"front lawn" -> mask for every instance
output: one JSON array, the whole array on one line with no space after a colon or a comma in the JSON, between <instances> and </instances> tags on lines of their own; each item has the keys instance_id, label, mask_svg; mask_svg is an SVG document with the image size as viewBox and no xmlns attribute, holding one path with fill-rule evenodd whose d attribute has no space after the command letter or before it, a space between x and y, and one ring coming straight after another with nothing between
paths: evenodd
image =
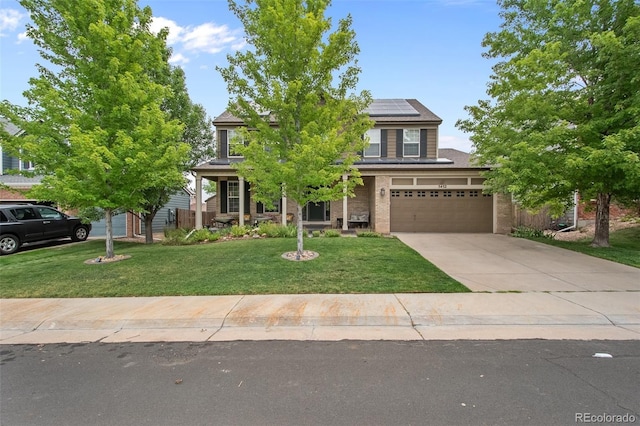
<instances>
[{"instance_id":1,"label":"front lawn","mask_svg":"<svg viewBox=\"0 0 640 426\"><path fill-rule=\"evenodd\" d=\"M467 288L445 274L400 241L393 238L305 238L305 250L317 251L320 255L316 260L293 262L281 258L282 253L295 250L295 239L287 238L244 240L188 246L147 245L115 241L115 253L133 256L126 260L110 263L87 265L84 261L104 254L104 241L95 240L73 245L28 251L0 258L0 298L107 297L185 295L287 294L320 293L364 293L469 292Z\"/></svg>"},{"instance_id":2,"label":"front lawn","mask_svg":"<svg viewBox=\"0 0 640 426\"><path fill-rule=\"evenodd\" d=\"M576 241L563 241L544 238L530 238L537 241L563 248L583 253L589 255L640 268L640 226L622 229L610 233L610 248L595 248L590 246L592 239L591 237Z\"/></svg>"}]
</instances>

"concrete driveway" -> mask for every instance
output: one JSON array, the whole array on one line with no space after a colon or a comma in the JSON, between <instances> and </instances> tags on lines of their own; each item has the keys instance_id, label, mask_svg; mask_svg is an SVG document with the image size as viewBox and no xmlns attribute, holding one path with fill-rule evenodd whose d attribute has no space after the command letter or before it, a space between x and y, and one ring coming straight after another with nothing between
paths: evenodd
<instances>
[{"instance_id":1,"label":"concrete driveway","mask_svg":"<svg viewBox=\"0 0 640 426\"><path fill-rule=\"evenodd\" d=\"M446 273L475 292L487 291L492 292L511 291L534 292L567 292L640 291L640 269L597 258L520 238L493 234L444 234L422 233L396 233L398 238ZM640 301L640 296L635 293L626 297Z\"/></svg>"}]
</instances>

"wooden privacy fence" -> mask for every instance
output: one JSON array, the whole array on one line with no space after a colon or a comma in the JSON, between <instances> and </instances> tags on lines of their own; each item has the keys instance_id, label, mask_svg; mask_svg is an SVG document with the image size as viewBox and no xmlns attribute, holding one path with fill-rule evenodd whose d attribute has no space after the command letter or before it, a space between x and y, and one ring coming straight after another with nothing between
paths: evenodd
<instances>
[{"instance_id":1,"label":"wooden privacy fence","mask_svg":"<svg viewBox=\"0 0 640 426\"><path fill-rule=\"evenodd\" d=\"M195 228L195 218L196 212L193 210L182 209L176 208L176 228L182 228L191 229ZM215 216L215 212L210 212L202 211L202 222L203 226L211 224Z\"/></svg>"},{"instance_id":2,"label":"wooden privacy fence","mask_svg":"<svg viewBox=\"0 0 640 426\"><path fill-rule=\"evenodd\" d=\"M514 215L514 227L526 227L541 230L550 229L552 223L552 219L546 207L536 213L532 213L516 205Z\"/></svg>"}]
</instances>

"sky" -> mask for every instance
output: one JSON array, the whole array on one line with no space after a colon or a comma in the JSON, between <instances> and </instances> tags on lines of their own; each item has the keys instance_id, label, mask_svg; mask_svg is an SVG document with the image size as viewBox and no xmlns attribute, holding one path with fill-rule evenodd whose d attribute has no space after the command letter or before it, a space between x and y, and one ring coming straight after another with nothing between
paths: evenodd
<instances>
[{"instance_id":1,"label":"sky","mask_svg":"<svg viewBox=\"0 0 640 426\"><path fill-rule=\"evenodd\" d=\"M374 98L416 98L443 120L439 134L439 148L453 148L468 152L473 148L468 136L455 127L455 121L468 117L463 107L487 98L486 89L493 63L481 56L485 49L481 44L485 33L499 30L499 9L494 0L335 0L325 13L335 24L350 13L360 51L358 62L362 70L357 90L369 90ZM228 107L229 95L225 83L216 68L227 66L227 55L246 48L241 22L229 11L227 0L139 0L139 6L150 6L153 12L155 28L169 27L168 43L173 49L172 64L184 68L189 93L193 102L203 105L211 119L219 115ZM28 79L37 75L36 64L47 65L25 33L25 26L29 21L28 13L14 0L0 0L0 99L19 105L27 104L22 93L29 88Z\"/></svg>"}]
</instances>

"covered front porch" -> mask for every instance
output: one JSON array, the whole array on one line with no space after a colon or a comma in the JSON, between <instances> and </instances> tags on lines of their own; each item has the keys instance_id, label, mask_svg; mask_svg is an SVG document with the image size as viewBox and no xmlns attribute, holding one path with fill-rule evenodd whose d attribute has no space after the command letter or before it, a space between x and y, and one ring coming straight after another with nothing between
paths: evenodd
<instances>
[{"instance_id":1,"label":"covered front porch","mask_svg":"<svg viewBox=\"0 0 640 426\"><path fill-rule=\"evenodd\" d=\"M239 177L231 167L214 168L210 165L195 167L196 229L218 225L236 223L240 225L252 225L267 220L284 225L297 222L297 206L293 201L285 197L275 201L273 206L267 206L253 200L251 193L250 183ZM369 228L382 233L389 233L388 218L388 187L382 177L363 177L364 185L356 188L354 197L343 196L341 200L327 202L309 203L303 207L302 218L304 227L311 229L339 229L346 231L354 227ZM217 192L214 224L202 223L202 179L216 182ZM366 215L366 221L356 220ZM383 220L387 211L387 220Z\"/></svg>"}]
</instances>

